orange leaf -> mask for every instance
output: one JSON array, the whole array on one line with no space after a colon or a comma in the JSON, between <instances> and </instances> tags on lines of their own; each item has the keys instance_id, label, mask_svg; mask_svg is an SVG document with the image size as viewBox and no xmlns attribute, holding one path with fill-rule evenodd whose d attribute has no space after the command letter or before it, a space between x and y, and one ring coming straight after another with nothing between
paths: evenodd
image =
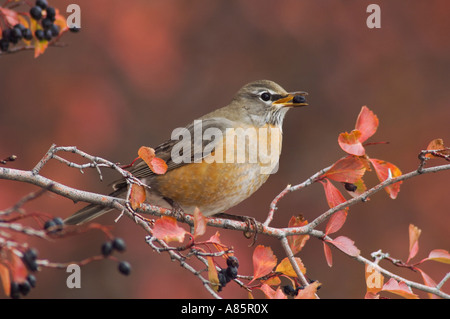
<instances>
[{"instance_id":1,"label":"orange leaf","mask_svg":"<svg viewBox=\"0 0 450 319\"><path fill-rule=\"evenodd\" d=\"M258 245L255 249L253 253L253 265L254 271L253 278L251 282L258 278L262 277L270 273L277 264L277 257L273 253L272 249L270 247L266 247L262 245Z\"/></svg>"},{"instance_id":2,"label":"orange leaf","mask_svg":"<svg viewBox=\"0 0 450 319\"><path fill-rule=\"evenodd\" d=\"M217 292L219 290L220 284L218 277L217 270L214 264L212 257L208 256L207 258L208 262L208 278L210 283L213 290Z\"/></svg>"},{"instance_id":3,"label":"orange leaf","mask_svg":"<svg viewBox=\"0 0 450 319\"><path fill-rule=\"evenodd\" d=\"M347 216L347 212L346 210L342 210L337 212L331 216L328 222L325 230L325 234L330 234L336 232L342 227L346 220Z\"/></svg>"},{"instance_id":4,"label":"orange leaf","mask_svg":"<svg viewBox=\"0 0 450 319\"><path fill-rule=\"evenodd\" d=\"M399 168L393 164L382 160L374 159L370 159L370 161L374 167L379 180L382 182L390 177L395 178L402 175L402 174ZM400 185L402 184L402 180L385 188L386 192L389 194L392 199L396 198L400 190Z\"/></svg>"},{"instance_id":5,"label":"orange leaf","mask_svg":"<svg viewBox=\"0 0 450 319\"><path fill-rule=\"evenodd\" d=\"M197 207L196 207L193 214L194 218L194 232L193 237L196 238L202 236L206 231L206 219Z\"/></svg>"},{"instance_id":6,"label":"orange leaf","mask_svg":"<svg viewBox=\"0 0 450 319\"><path fill-rule=\"evenodd\" d=\"M410 224L409 227L409 255L408 259L406 263L408 263L417 253L419 249L418 240L421 233L421 230L412 224Z\"/></svg>"},{"instance_id":7,"label":"orange leaf","mask_svg":"<svg viewBox=\"0 0 450 319\"><path fill-rule=\"evenodd\" d=\"M0 280L2 283L3 289L5 293L5 295L10 296L10 286L11 282L10 279L10 275L9 268L1 263L0 264Z\"/></svg>"},{"instance_id":8,"label":"orange leaf","mask_svg":"<svg viewBox=\"0 0 450 319\"><path fill-rule=\"evenodd\" d=\"M308 235L294 235L292 236L288 236L288 242L291 249L294 255L299 252L303 248L306 243L306 241L311 237ZM304 219L303 216L298 216L296 217L292 216L288 224L288 227L299 227L304 226L308 224L307 220Z\"/></svg>"},{"instance_id":9,"label":"orange leaf","mask_svg":"<svg viewBox=\"0 0 450 319\"><path fill-rule=\"evenodd\" d=\"M287 299L287 297L282 291L280 287L278 287L276 291L272 289L269 285L265 284L263 284L259 289L265 294L268 299Z\"/></svg>"},{"instance_id":10,"label":"orange leaf","mask_svg":"<svg viewBox=\"0 0 450 319\"><path fill-rule=\"evenodd\" d=\"M354 183L362 178L366 170L366 168L363 162L359 157L350 155L337 161L326 173L321 176L340 182L349 183Z\"/></svg>"},{"instance_id":11,"label":"orange leaf","mask_svg":"<svg viewBox=\"0 0 450 319\"><path fill-rule=\"evenodd\" d=\"M172 241L183 242L186 232L182 227L178 226L175 218L167 216L163 216L156 221L153 230L153 234L156 238L161 239L167 242L167 243Z\"/></svg>"},{"instance_id":12,"label":"orange leaf","mask_svg":"<svg viewBox=\"0 0 450 319\"><path fill-rule=\"evenodd\" d=\"M361 132L358 130L353 130L353 131L349 133L347 132L341 133L338 138L338 142L340 146L343 150L349 154L359 156L361 156L365 154L365 150L360 141L359 140L361 136Z\"/></svg>"},{"instance_id":13,"label":"orange leaf","mask_svg":"<svg viewBox=\"0 0 450 319\"><path fill-rule=\"evenodd\" d=\"M437 285L433 279L429 276L422 270L418 268L414 268L420 272L424 281L424 284L429 287L435 288ZM439 297L431 293L428 293L430 299L438 299Z\"/></svg>"},{"instance_id":14,"label":"orange leaf","mask_svg":"<svg viewBox=\"0 0 450 319\"><path fill-rule=\"evenodd\" d=\"M388 282L383 285L382 291L387 291L398 295L408 299L418 299L418 296L412 292L412 290L403 282L398 282L393 278L391 278Z\"/></svg>"},{"instance_id":15,"label":"orange leaf","mask_svg":"<svg viewBox=\"0 0 450 319\"><path fill-rule=\"evenodd\" d=\"M378 117L366 106L363 106L359 115L356 122L355 129L359 130L361 133L359 140L362 143L372 136L376 131L378 127L379 123Z\"/></svg>"},{"instance_id":16,"label":"orange leaf","mask_svg":"<svg viewBox=\"0 0 450 319\"><path fill-rule=\"evenodd\" d=\"M35 49L34 50L34 58L36 58L40 55L44 53L48 46L48 41L46 40L39 41L36 37L33 37L33 44ZM42 30L42 26L36 20L32 19L31 18L31 23L30 28L33 34L35 34L36 30Z\"/></svg>"},{"instance_id":17,"label":"orange leaf","mask_svg":"<svg viewBox=\"0 0 450 319\"><path fill-rule=\"evenodd\" d=\"M165 161L159 158L155 157L155 152L153 148L143 146L138 150L138 154L141 159L147 164L151 171L155 173L156 174L164 174L167 170L167 165Z\"/></svg>"},{"instance_id":18,"label":"orange leaf","mask_svg":"<svg viewBox=\"0 0 450 319\"><path fill-rule=\"evenodd\" d=\"M360 250L354 245L354 241L344 236L340 236L331 241L327 240L325 241L327 242L332 243L335 247L347 254L354 257L359 255L360 254Z\"/></svg>"},{"instance_id":19,"label":"orange leaf","mask_svg":"<svg viewBox=\"0 0 450 319\"><path fill-rule=\"evenodd\" d=\"M332 267L333 262L332 261L332 254L331 249L325 241L323 243L324 248L324 252L327 263L329 267Z\"/></svg>"},{"instance_id":20,"label":"orange leaf","mask_svg":"<svg viewBox=\"0 0 450 319\"><path fill-rule=\"evenodd\" d=\"M280 272L288 276L293 277L297 277L297 275L291 263L288 258L289 257L285 257L276 268L275 272ZM300 258L296 257L294 258L302 273L304 274L306 273L306 269Z\"/></svg>"},{"instance_id":21,"label":"orange leaf","mask_svg":"<svg viewBox=\"0 0 450 319\"><path fill-rule=\"evenodd\" d=\"M146 199L146 191L144 186L135 184L132 184L131 187L130 197L129 199L132 209L135 210L141 207L142 203L144 203Z\"/></svg>"},{"instance_id":22,"label":"orange leaf","mask_svg":"<svg viewBox=\"0 0 450 319\"><path fill-rule=\"evenodd\" d=\"M365 276L367 291L367 293L377 294L383 288L384 278L384 277L380 272L370 265L365 264Z\"/></svg>"},{"instance_id":23,"label":"orange leaf","mask_svg":"<svg viewBox=\"0 0 450 319\"><path fill-rule=\"evenodd\" d=\"M428 260L432 260L437 261L443 263L450 264L450 256L449 252L443 249L435 249L430 252L428 257L421 261L422 262Z\"/></svg>"},{"instance_id":24,"label":"orange leaf","mask_svg":"<svg viewBox=\"0 0 450 319\"><path fill-rule=\"evenodd\" d=\"M450 155L450 149L446 148L444 145L444 140L439 138L432 141L428 144L427 149L429 151L436 151L444 156L449 155ZM430 158L436 158L436 156L432 154L426 154L425 157Z\"/></svg>"},{"instance_id":25,"label":"orange leaf","mask_svg":"<svg viewBox=\"0 0 450 319\"><path fill-rule=\"evenodd\" d=\"M317 290L321 284L317 281L315 281L303 289L300 289L298 292L297 296L295 296L295 299L317 299L317 298L316 294Z\"/></svg>"}]
</instances>

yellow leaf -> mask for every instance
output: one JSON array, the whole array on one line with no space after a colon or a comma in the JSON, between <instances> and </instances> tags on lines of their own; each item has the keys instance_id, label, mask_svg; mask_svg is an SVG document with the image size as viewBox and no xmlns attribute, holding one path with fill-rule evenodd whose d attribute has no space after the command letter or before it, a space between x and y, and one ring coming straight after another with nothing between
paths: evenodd
<instances>
[{"instance_id":1,"label":"yellow leaf","mask_svg":"<svg viewBox=\"0 0 450 319\"><path fill-rule=\"evenodd\" d=\"M297 275L291 263L288 258L289 257L285 257L280 263L277 267L275 271L280 272L288 276L293 277L297 277ZM302 273L304 274L306 273L306 269L303 264L300 258L296 257L294 258Z\"/></svg>"}]
</instances>

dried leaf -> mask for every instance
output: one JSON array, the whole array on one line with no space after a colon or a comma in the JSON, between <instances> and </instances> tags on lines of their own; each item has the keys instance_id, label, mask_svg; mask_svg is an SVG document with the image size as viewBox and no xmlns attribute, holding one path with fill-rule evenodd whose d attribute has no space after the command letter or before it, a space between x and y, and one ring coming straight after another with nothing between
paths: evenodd
<instances>
[{"instance_id":1,"label":"dried leaf","mask_svg":"<svg viewBox=\"0 0 450 319\"><path fill-rule=\"evenodd\" d=\"M211 285L211 288L215 291L217 292L219 290L220 286L220 282L219 282L217 270L214 264L212 257L208 256L207 258L208 262L208 279Z\"/></svg>"},{"instance_id":2,"label":"dried leaf","mask_svg":"<svg viewBox=\"0 0 450 319\"><path fill-rule=\"evenodd\" d=\"M362 143L372 136L376 131L378 127L379 123L378 117L366 106L363 106L358 117L356 122L355 129L359 130L361 132L361 136L359 137L359 141Z\"/></svg>"},{"instance_id":3,"label":"dried leaf","mask_svg":"<svg viewBox=\"0 0 450 319\"><path fill-rule=\"evenodd\" d=\"M146 199L146 191L144 186L135 184L132 184L131 186L130 199L129 197L130 204L133 210L135 210L141 207L142 203L144 203Z\"/></svg>"},{"instance_id":4,"label":"dried leaf","mask_svg":"<svg viewBox=\"0 0 450 319\"><path fill-rule=\"evenodd\" d=\"M409 256L406 263L407 263L414 257L415 257L419 249L419 247L418 240L421 233L421 230L412 224L410 224L409 227Z\"/></svg>"},{"instance_id":5,"label":"dried leaf","mask_svg":"<svg viewBox=\"0 0 450 319\"><path fill-rule=\"evenodd\" d=\"M1 263L0 264L0 281L2 282L2 286L6 296L10 296L10 286L11 282L10 279L10 275L9 268Z\"/></svg>"},{"instance_id":6,"label":"dried leaf","mask_svg":"<svg viewBox=\"0 0 450 319\"><path fill-rule=\"evenodd\" d=\"M395 178L402 175L402 174L399 168L393 164L382 160L374 159L369 159L375 170L379 180L382 182L389 178ZM389 194L392 199L396 198L400 190L400 185L402 184L402 180L385 188L386 192Z\"/></svg>"},{"instance_id":7,"label":"dried leaf","mask_svg":"<svg viewBox=\"0 0 450 319\"><path fill-rule=\"evenodd\" d=\"M444 146L444 142L443 139L439 138L437 139L435 139L428 144L427 149L429 151L437 151L437 153L442 154L440 155L446 156L450 155L450 149L449 149ZM432 154L426 154L425 157L430 158L436 158L438 157Z\"/></svg>"},{"instance_id":8,"label":"dried leaf","mask_svg":"<svg viewBox=\"0 0 450 319\"><path fill-rule=\"evenodd\" d=\"M332 253L331 249L325 241L323 243L325 257L328 265L330 267L332 267L333 262L332 259Z\"/></svg>"},{"instance_id":9,"label":"dried leaf","mask_svg":"<svg viewBox=\"0 0 450 319\"><path fill-rule=\"evenodd\" d=\"M327 240L326 242L332 243L335 247L347 254L355 257L359 255L360 255L360 250L354 245L354 241L347 237L343 236L339 236L333 240Z\"/></svg>"},{"instance_id":10,"label":"dried leaf","mask_svg":"<svg viewBox=\"0 0 450 319\"><path fill-rule=\"evenodd\" d=\"M186 234L186 230L179 226L178 225L176 219L172 217L167 216L163 216L156 221L153 230L153 236L159 239L163 240L168 243L172 241L183 242Z\"/></svg>"},{"instance_id":11,"label":"dried leaf","mask_svg":"<svg viewBox=\"0 0 450 319\"><path fill-rule=\"evenodd\" d=\"M258 245L255 249L253 253L253 266L254 270L253 277L253 281L270 273L277 264L277 257L273 253L272 249L270 247L266 247L262 245Z\"/></svg>"},{"instance_id":12,"label":"dried leaf","mask_svg":"<svg viewBox=\"0 0 450 319\"><path fill-rule=\"evenodd\" d=\"M297 275L288 257L285 257L278 265L275 270L276 272L280 272L288 276L293 277L297 277ZM302 273L304 274L306 273L306 269L300 258L296 257L294 258Z\"/></svg>"},{"instance_id":13,"label":"dried leaf","mask_svg":"<svg viewBox=\"0 0 450 319\"><path fill-rule=\"evenodd\" d=\"M194 232L193 237L196 238L202 236L206 231L206 219L197 207L196 207L193 214L194 218Z\"/></svg>"},{"instance_id":14,"label":"dried leaf","mask_svg":"<svg viewBox=\"0 0 450 319\"><path fill-rule=\"evenodd\" d=\"M387 291L398 295L408 299L418 299L418 296L412 292L412 290L403 282L398 282L393 278L391 278L388 282L383 285L383 287L382 291Z\"/></svg>"},{"instance_id":15,"label":"dried leaf","mask_svg":"<svg viewBox=\"0 0 450 319\"><path fill-rule=\"evenodd\" d=\"M360 141L361 133L359 130L353 130L353 131L349 133L347 132L341 133L338 138L338 143L343 150L349 154L358 156L362 156L365 154L365 150L363 146Z\"/></svg>"},{"instance_id":16,"label":"dried leaf","mask_svg":"<svg viewBox=\"0 0 450 319\"><path fill-rule=\"evenodd\" d=\"M362 178L366 170L366 168L361 158L356 156L350 155L346 157L339 160L324 174L320 177L325 177L339 182L350 183L354 183Z\"/></svg>"},{"instance_id":17,"label":"dried leaf","mask_svg":"<svg viewBox=\"0 0 450 319\"><path fill-rule=\"evenodd\" d=\"M317 281L315 281L303 289L300 289L295 299L317 299L316 292L317 294L317 290L321 284Z\"/></svg>"},{"instance_id":18,"label":"dried leaf","mask_svg":"<svg viewBox=\"0 0 450 319\"><path fill-rule=\"evenodd\" d=\"M288 236L288 242L291 249L294 255L299 252L303 248L306 243L306 241L311 237L308 235L294 235L292 236ZM300 227L304 226L308 224L307 220L304 219L303 216L292 216L288 224L288 227Z\"/></svg>"},{"instance_id":19,"label":"dried leaf","mask_svg":"<svg viewBox=\"0 0 450 319\"><path fill-rule=\"evenodd\" d=\"M263 284L259 289L265 294L268 299L287 299L287 297L282 291L280 287L277 288L277 290L272 289L269 285L265 284Z\"/></svg>"},{"instance_id":20,"label":"dried leaf","mask_svg":"<svg viewBox=\"0 0 450 319\"><path fill-rule=\"evenodd\" d=\"M138 150L138 154L141 159L145 162L153 173L158 174L164 174L167 170L168 167L165 161L157 157L155 157L155 150L152 148L144 146L143 146Z\"/></svg>"}]
</instances>

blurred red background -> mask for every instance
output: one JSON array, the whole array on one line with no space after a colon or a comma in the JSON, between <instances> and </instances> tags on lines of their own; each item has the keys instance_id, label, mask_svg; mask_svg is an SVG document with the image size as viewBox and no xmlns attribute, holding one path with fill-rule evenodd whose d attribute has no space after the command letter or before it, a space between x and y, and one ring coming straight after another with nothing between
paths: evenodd
<instances>
[{"instance_id":1,"label":"blurred red background","mask_svg":"<svg viewBox=\"0 0 450 319\"><path fill-rule=\"evenodd\" d=\"M53 144L72 146L115 162L130 163L141 145L156 146L170 136L171 131L216 108L227 104L235 92L248 81L270 78L288 90L308 90L310 107L290 111L284 125L284 144L279 171L252 197L228 212L234 214L254 216L264 221L270 202L286 185L299 183L343 156L336 141L340 132L352 130L362 105L367 105L380 118L380 127L371 141L390 141L387 145L371 146L368 151L371 157L392 161L406 173L418 167L417 155L433 138L443 138L449 144L450 94L449 1L376 1L381 7L381 29L368 29L366 23L368 1L231 1L227 0L205 1L132 1L80 0L82 31L77 34L66 34L61 38L67 47L49 49L36 60L30 51L0 56L0 158L16 153L18 160L8 166L29 171ZM107 260L90 264L82 268L82 289L68 289L65 283L68 274L61 270L45 269L37 274L38 283L29 296L33 298L198 298L209 297L199 280L163 254L156 254L144 242L145 233L125 217L114 225L115 213L102 217L99 221L113 226L113 233L127 241L128 251L117 256L133 265L132 275L126 277L119 274L115 263ZM412 179L403 184L398 199L392 200L382 191L368 202L351 207L347 222L338 234L351 237L366 258L379 249L405 261L408 255L408 225L412 223L422 229L418 260L427 256L429 251L436 248L449 249L449 171ZM364 266L333 249L334 264L331 269L326 265L321 241L311 238L300 255L307 269L307 275L323 284L320 294L321 298L362 298L365 292ZM62 262L75 261L99 253L104 236L96 231L87 234L53 242L31 239L43 258ZM310 221L327 209L322 186L315 185L303 191L289 194L280 203L273 226L286 226L291 216L301 214ZM110 191L108 183L117 176L104 172L110 179L101 183L95 171L80 172L58 163L51 163L42 171L43 175L76 188L106 193ZM27 212L43 212L66 218L82 206L50 193L26 205ZM241 274L252 274L251 242L237 232L220 230L222 242L235 247ZM9 207L37 187L22 183L0 180L0 210ZM423 267L436 282L449 270L444 264L428 262ZM231 282L220 294L226 298L248 298L245 291ZM271 245L280 262L285 255L275 239L258 236L258 244ZM420 282L420 275L384 264L389 269ZM73 0L49 2L63 11ZM215 233L217 229L209 229L205 238ZM374 178L368 181L369 186L376 182Z\"/></svg>"}]
</instances>

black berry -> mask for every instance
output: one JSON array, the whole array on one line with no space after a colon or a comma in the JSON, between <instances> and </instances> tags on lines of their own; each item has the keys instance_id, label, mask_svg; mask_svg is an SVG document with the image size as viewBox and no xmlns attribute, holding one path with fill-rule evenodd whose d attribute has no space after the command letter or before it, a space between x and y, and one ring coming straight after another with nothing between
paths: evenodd
<instances>
[{"instance_id":1,"label":"black berry","mask_svg":"<svg viewBox=\"0 0 450 319\"><path fill-rule=\"evenodd\" d=\"M357 186L351 183L344 183L344 188L348 191L353 192L357 190Z\"/></svg>"},{"instance_id":2,"label":"black berry","mask_svg":"<svg viewBox=\"0 0 450 319\"><path fill-rule=\"evenodd\" d=\"M46 18L44 18L41 23L42 27L45 29L46 29L50 28L53 23L51 20L52 19Z\"/></svg>"},{"instance_id":3,"label":"black berry","mask_svg":"<svg viewBox=\"0 0 450 319\"><path fill-rule=\"evenodd\" d=\"M31 40L33 38L32 31L28 28L26 28L26 29L22 31L23 38L27 40Z\"/></svg>"},{"instance_id":4,"label":"black berry","mask_svg":"<svg viewBox=\"0 0 450 319\"><path fill-rule=\"evenodd\" d=\"M36 2L36 6L38 6L42 9L45 10L47 8L48 4L47 0L37 0Z\"/></svg>"},{"instance_id":5,"label":"black berry","mask_svg":"<svg viewBox=\"0 0 450 319\"><path fill-rule=\"evenodd\" d=\"M58 26L54 24L52 24L49 29L50 30L51 30L53 38L54 37L55 37L59 35L60 30Z\"/></svg>"},{"instance_id":6,"label":"black berry","mask_svg":"<svg viewBox=\"0 0 450 319\"><path fill-rule=\"evenodd\" d=\"M25 296L30 292L31 288L31 286L29 282L27 281L23 281L25 282L19 283L19 288L18 286L20 293L24 296Z\"/></svg>"},{"instance_id":7,"label":"black berry","mask_svg":"<svg viewBox=\"0 0 450 319\"><path fill-rule=\"evenodd\" d=\"M113 249L113 245L110 241L103 243L101 247L101 252L104 257L106 257L110 255L112 253Z\"/></svg>"},{"instance_id":8,"label":"black berry","mask_svg":"<svg viewBox=\"0 0 450 319\"><path fill-rule=\"evenodd\" d=\"M121 238L114 238L112 242L113 248L118 251L121 252L122 252L126 250L126 246L125 241Z\"/></svg>"},{"instance_id":9,"label":"black berry","mask_svg":"<svg viewBox=\"0 0 450 319\"><path fill-rule=\"evenodd\" d=\"M47 7L46 12L47 12L47 16L46 17L50 19L53 23L55 20L56 16L56 12L54 8L52 7Z\"/></svg>"},{"instance_id":10,"label":"black berry","mask_svg":"<svg viewBox=\"0 0 450 319\"><path fill-rule=\"evenodd\" d=\"M237 267L231 267L233 266L226 268L226 275L231 279L235 279L237 277L238 271Z\"/></svg>"},{"instance_id":11,"label":"black berry","mask_svg":"<svg viewBox=\"0 0 450 319\"><path fill-rule=\"evenodd\" d=\"M23 253L22 260L27 268L32 272L37 271L38 267L37 263L36 262L37 256L37 252L35 249L31 248L29 249Z\"/></svg>"},{"instance_id":12,"label":"black berry","mask_svg":"<svg viewBox=\"0 0 450 319\"><path fill-rule=\"evenodd\" d=\"M44 31L40 29L39 29L35 31L35 35L37 39L41 41L44 40Z\"/></svg>"},{"instance_id":13,"label":"black berry","mask_svg":"<svg viewBox=\"0 0 450 319\"><path fill-rule=\"evenodd\" d=\"M38 6L35 6L30 9L30 14L32 18L36 20L40 20L42 17L42 8Z\"/></svg>"},{"instance_id":14,"label":"black berry","mask_svg":"<svg viewBox=\"0 0 450 319\"><path fill-rule=\"evenodd\" d=\"M36 286L36 277L32 274L28 274L26 278L31 287L35 288Z\"/></svg>"},{"instance_id":15,"label":"black berry","mask_svg":"<svg viewBox=\"0 0 450 319\"><path fill-rule=\"evenodd\" d=\"M9 39L3 38L1 39L0 40L0 51L3 52L7 52L9 47Z\"/></svg>"},{"instance_id":16,"label":"black berry","mask_svg":"<svg viewBox=\"0 0 450 319\"><path fill-rule=\"evenodd\" d=\"M12 299L16 299L20 298L20 294L19 285L17 282L11 282L10 287L10 296Z\"/></svg>"},{"instance_id":17,"label":"black berry","mask_svg":"<svg viewBox=\"0 0 450 319\"><path fill-rule=\"evenodd\" d=\"M128 262L124 261L121 261L118 266L118 271L124 275L129 275L131 271L131 266Z\"/></svg>"},{"instance_id":18,"label":"black berry","mask_svg":"<svg viewBox=\"0 0 450 319\"><path fill-rule=\"evenodd\" d=\"M47 230L54 227L55 226L56 226L55 222L52 220L47 220L44 224L44 229Z\"/></svg>"},{"instance_id":19,"label":"black berry","mask_svg":"<svg viewBox=\"0 0 450 319\"><path fill-rule=\"evenodd\" d=\"M305 103L306 101L305 97L301 95L296 95L295 97L294 95L292 102L295 103Z\"/></svg>"},{"instance_id":20,"label":"black berry","mask_svg":"<svg viewBox=\"0 0 450 319\"><path fill-rule=\"evenodd\" d=\"M237 258L234 256L229 256L227 259L226 264L227 262L227 266L231 267L235 267L237 268L239 267L239 263Z\"/></svg>"},{"instance_id":21,"label":"black berry","mask_svg":"<svg viewBox=\"0 0 450 319\"><path fill-rule=\"evenodd\" d=\"M14 44L18 42L18 41L22 39L22 32L20 28L17 28L15 27L11 29L10 34L10 42L14 43Z\"/></svg>"},{"instance_id":22,"label":"black berry","mask_svg":"<svg viewBox=\"0 0 450 319\"><path fill-rule=\"evenodd\" d=\"M50 41L52 39L53 35L51 30L49 29L48 29L44 31L44 39L48 41Z\"/></svg>"}]
</instances>

